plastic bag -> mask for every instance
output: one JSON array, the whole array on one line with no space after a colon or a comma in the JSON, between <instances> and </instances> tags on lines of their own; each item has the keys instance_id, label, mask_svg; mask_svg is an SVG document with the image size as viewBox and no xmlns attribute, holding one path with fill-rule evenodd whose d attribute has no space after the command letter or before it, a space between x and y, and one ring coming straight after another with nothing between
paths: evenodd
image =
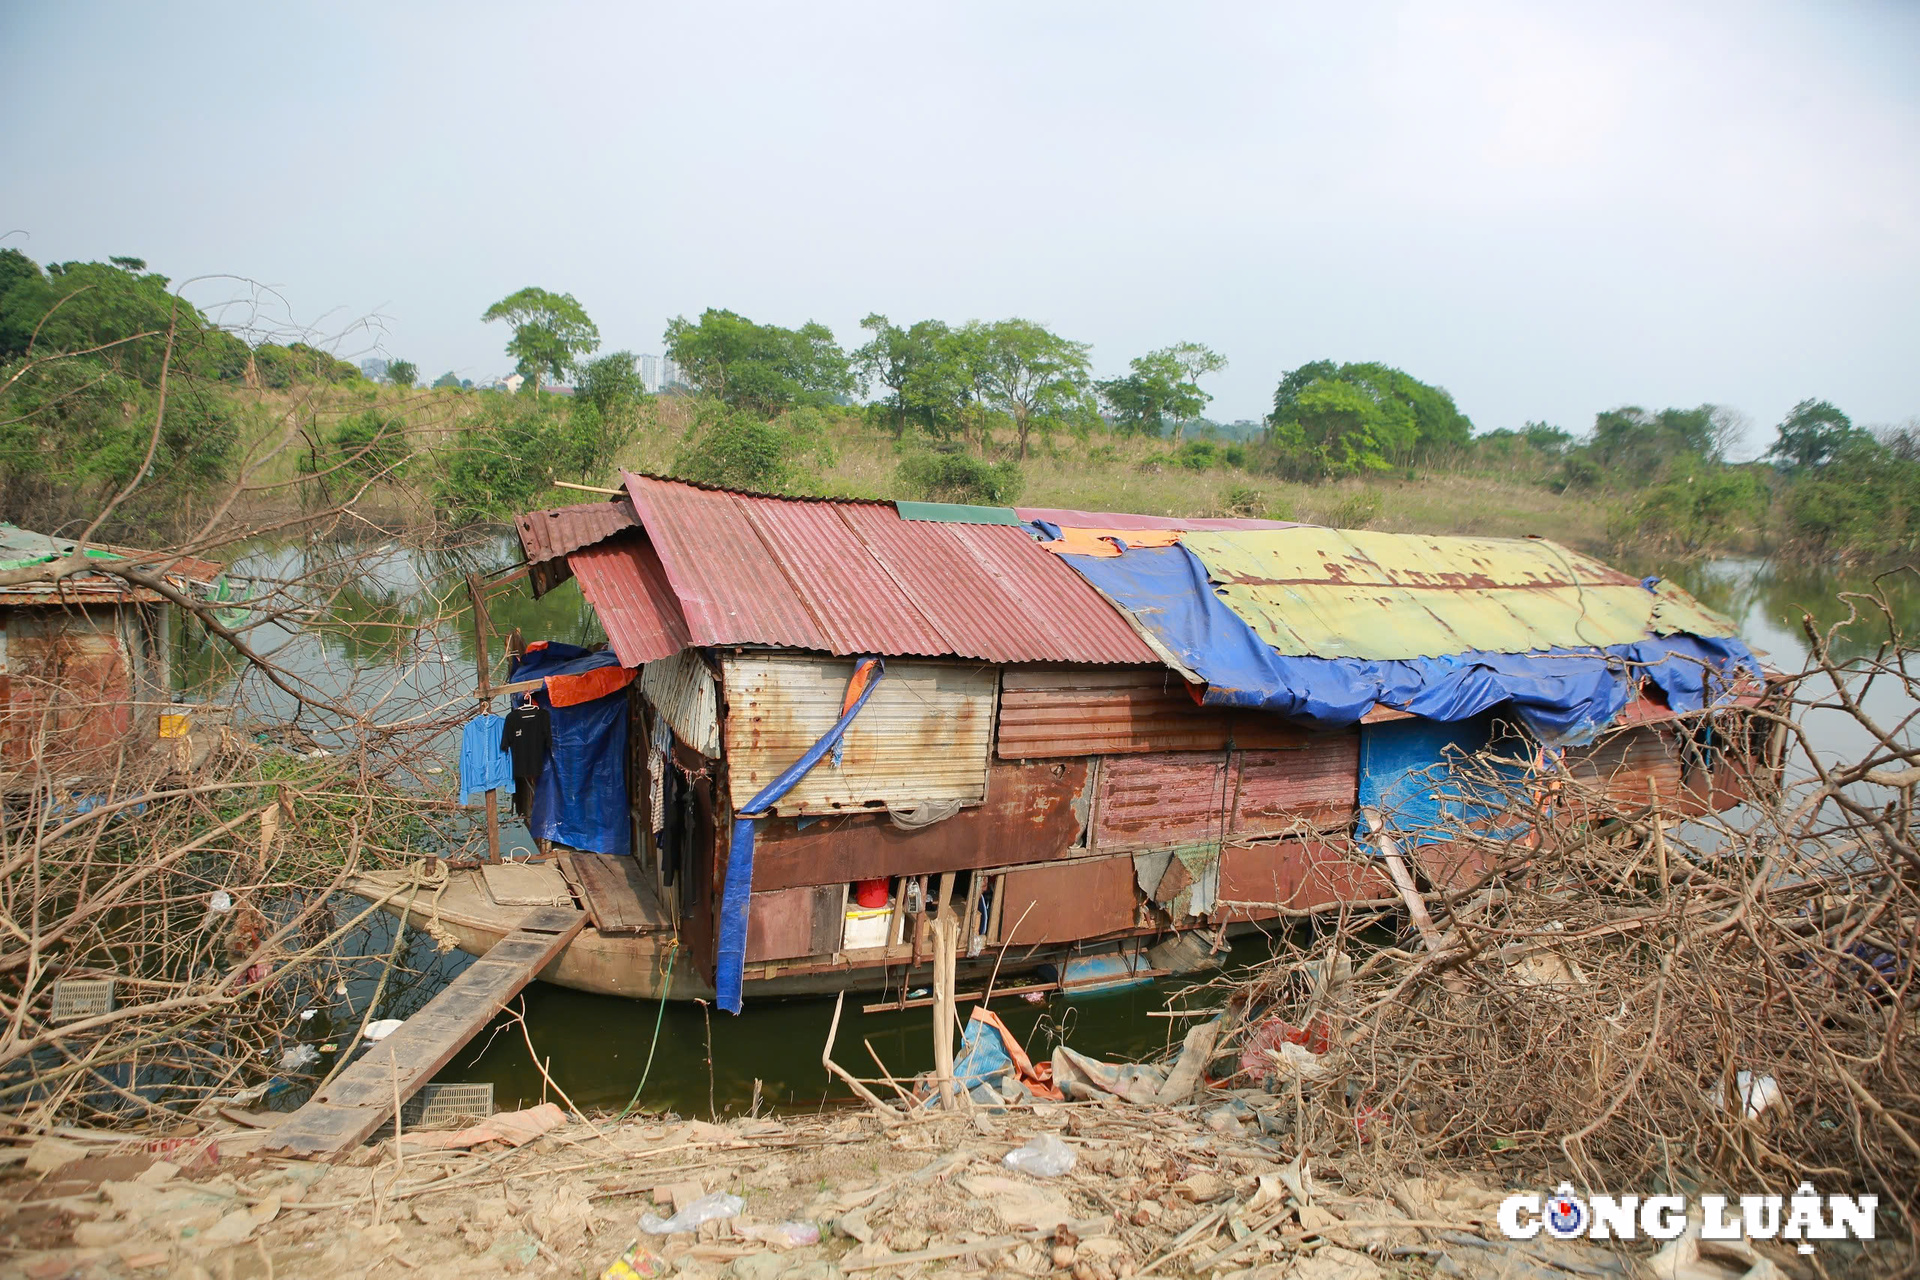
<instances>
[{"instance_id":1,"label":"plastic bag","mask_svg":"<svg viewBox=\"0 0 1920 1280\"><path fill-rule=\"evenodd\" d=\"M690 1202L669 1218L663 1219L650 1212L643 1214L638 1223L642 1231L652 1235L692 1232L706 1222L722 1220L737 1216L744 1209L744 1199L722 1192L714 1192Z\"/></svg>"},{"instance_id":2,"label":"plastic bag","mask_svg":"<svg viewBox=\"0 0 1920 1280\"><path fill-rule=\"evenodd\" d=\"M280 1059L279 1066L281 1070L292 1071L301 1071L319 1062L320 1052L311 1044L297 1044L287 1049Z\"/></svg>"},{"instance_id":3,"label":"plastic bag","mask_svg":"<svg viewBox=\"0 0 1920 1280\"><path fill-rule=\"evenodd\" d=\"M783 1249L796 1248L819 1243L820 1233L817 1224L810 1222L788 1221L773 1225L761 1225L753 1224L736 1227L736 1231L745 1238Z\"/></svg>"},{"instance_id":4,"label":"plastic bag","mask_svg":"<svg viewBox=\"0 0 1920 1280\"><path fill-rule=\"evenodd\" d=\"M1043 1133L1031 1139L1021 1147L1009 1152L1003 1159L1007 1167L1039 1177L1054 1177L1069 1172L1076 1164L1076 1155L1061 1139L1050 1133Z\"/></svg>"}]
</instances>

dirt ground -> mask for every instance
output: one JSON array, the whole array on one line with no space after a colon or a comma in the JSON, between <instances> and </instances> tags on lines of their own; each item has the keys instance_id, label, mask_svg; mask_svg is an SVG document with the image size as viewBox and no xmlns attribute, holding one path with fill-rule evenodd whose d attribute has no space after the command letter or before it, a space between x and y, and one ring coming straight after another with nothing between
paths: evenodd
<instances>
[{"instance_id":1,"label":"dirt ground","mask_svg":"<svg viewBox=\"0 0 1920 1280\"><path fill-rule=\"evenodd\" d=\"M1140 1108L1115 1101L985 1108L884 1122L870 1110L717 1124L654 1117L588 1122L542 1107L549 1130L516 1146L494 1139L466 1149L434 1150L419 1143L473 1141L486 1131L384 1138L335 1165L265 1155L270 1130L235 1128L165 1145L70 1130L15 1142L1 1187L0 1272L40 1279L130 1276L294 1280L376 1275L446 1280L502 1275L598 1277L639 1241L632 1274L739 1280L839 1280L936 1275L1122 1280L1147 1274L1261 1280L1383 1280L1389 1276L1484 1280L1605 1280L1645 1273L1646 1261L1588 1244L1507 1243L1493 1224L1502 1191L1493 1178L1407 1177L1374 1194L1378 1179L1334 1158L1300 1161L1247 1097L1214 1093L1197 1106ZM647 1234L640 1226L718 1191L740 1197L738 1214L690 1233ZM1656 1272L1673 1280L1811 1274L1786 1254ZM1041 1135L1053 1135L1075 1158L1067 1173L1045 1178L1007 1167L1005 1155Z\"/></svg>"}]
</instances>

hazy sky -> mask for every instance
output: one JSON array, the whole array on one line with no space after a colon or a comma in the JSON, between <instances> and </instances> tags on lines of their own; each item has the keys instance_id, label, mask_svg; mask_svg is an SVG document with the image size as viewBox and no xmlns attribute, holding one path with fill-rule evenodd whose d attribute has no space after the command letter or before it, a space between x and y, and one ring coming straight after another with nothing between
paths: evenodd
<instances>
[{"instance_id":1,"label":"hazy sky","mask_svg":"<svg viewBox=\"0 0 1920 1280\"><path fill-rule=\"evenodd\" d=\"M1260 416L1282 371L1311 358L1386 361L1450 389L1481 430L1542 418L1578 430L1611 405L1727 403L1754 419L1756 442L1796 399L1825 396L1869 424L1920 415L1920 4L1854 4L982 4L567 6L0 3L0 233L38 261L136 254L177 279L222 272L272 286L294 319L336 334L363 315L383 318L383 351L478 379L507 370L502 333L478 323L487 304L526 283L574 293L598 322L607 347L658 352L665 319L718 305L779 325L823 320L850 349L869 310L898 320L1032 317L1091 344L1099 373L1174 340L1205 341L1228 356L1211 417ZM192 287L202 303L235 295L232 280ZM348 334L339 349L358 358L370 340Z\"/></svg>"}]
</instances>

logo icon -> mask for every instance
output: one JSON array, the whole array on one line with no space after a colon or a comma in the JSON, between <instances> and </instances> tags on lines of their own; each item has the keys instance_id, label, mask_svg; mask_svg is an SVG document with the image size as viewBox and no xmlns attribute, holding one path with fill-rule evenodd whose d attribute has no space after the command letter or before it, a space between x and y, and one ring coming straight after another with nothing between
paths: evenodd
<instances>
[{"instance_id":1,"label":"logo icon","mask_svg":"<svg viewBox=\"0 0 1920 1280\"><path fill-rule=\"evenodd\" d=\"M1545 1207L1544 1223L1547 1233L1554 1238L1564 1240L1576 1238L1584 1234L1589 1221L1589 1207L1575 1193L1570 1183L1563 1182L1547 1200Z\"/></svg>"}]
</instances>

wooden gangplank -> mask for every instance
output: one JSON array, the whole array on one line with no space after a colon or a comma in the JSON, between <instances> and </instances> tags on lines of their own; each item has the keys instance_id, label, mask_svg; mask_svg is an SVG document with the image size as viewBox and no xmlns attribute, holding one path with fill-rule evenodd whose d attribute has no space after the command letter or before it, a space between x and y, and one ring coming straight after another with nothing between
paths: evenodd
<instances>
[{"instance_id":1,"label":"wooden gangplank","mask_svg":"<svg viewBox=\"0 0 1920 1280\"><path fill-rule=\"evenodd\" d=\"M404 1101L425 1084L579 934L586 922L585 912L574 908L542 907L531 909L515 929L460 974L390 1036L374 1045L275 1130L265 1149L306 1157L335 1157L359 1145L392 1118L397 1096Z\"/></svg>"},{"instance_id":2,"label":"wooden gangplank","mask_svg":"<svg viewBox=\"0 0 1920 1280\"><path fill-rule=\"evenodd\" d=\"M635 858L576 851L560 854L559 863L586 909L596 930L604 935L615 936L671 931L673 923L648 877Z\"/></svg>"}]
</instances>

